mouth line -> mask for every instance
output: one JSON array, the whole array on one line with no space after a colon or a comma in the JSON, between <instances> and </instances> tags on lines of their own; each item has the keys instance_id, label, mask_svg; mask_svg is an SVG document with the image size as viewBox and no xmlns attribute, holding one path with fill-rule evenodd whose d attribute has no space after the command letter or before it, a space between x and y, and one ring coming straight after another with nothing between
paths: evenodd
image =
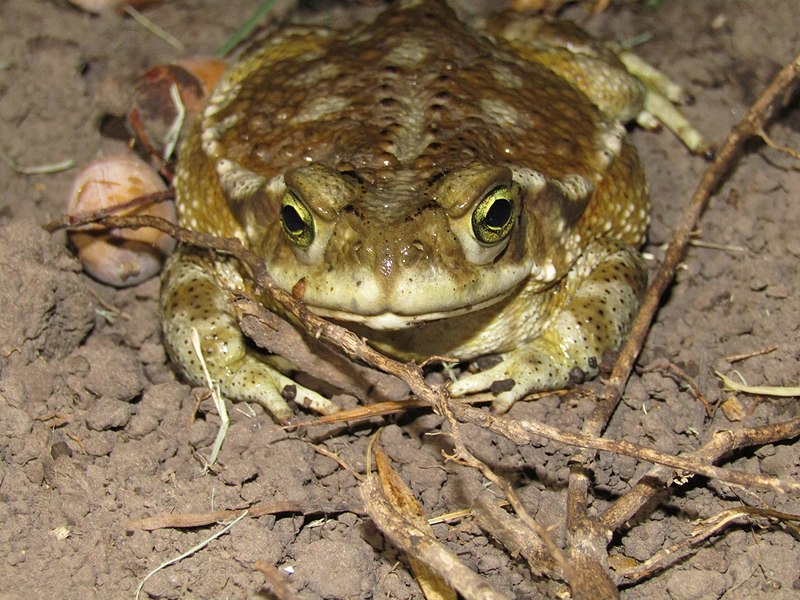
<instances>
[{"instance_id":1,"label":"mouth line","mask_svg":"<svg viewBox=\"0 0 800 600\"><path fill-rule=\"evenodd\" d=\"M319 316L346 323L358 323L377 330L399 330L408 328L418 324L461 316L482 310L500 302L509 296L515 287L481 302L439 311L430 311L422 313L408 314L387 311L371 314L360 314L338 309L320 307L308 304L308 308Z\"/></svg>"}]
</instances>

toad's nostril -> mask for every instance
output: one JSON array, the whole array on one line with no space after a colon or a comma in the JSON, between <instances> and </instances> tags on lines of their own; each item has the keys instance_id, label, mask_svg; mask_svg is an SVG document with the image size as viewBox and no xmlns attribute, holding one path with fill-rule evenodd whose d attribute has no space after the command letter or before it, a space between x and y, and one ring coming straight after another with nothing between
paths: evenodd
<instances>
[{"instance_id":1,"label":"toad's nostril","mask_svg":"<svg viewBox=\"0 0 800 600\"><path fill-rule=\"evenodd\" d=\"M363 240L355 240L351 247L350 253L354 260L354 263L359 265L367 271L375 271L379 266L377 262L378 253L376 251L375 245Z\"/></svg>"},{"instance_id":2,"label":"toad's nostril","mask_svg":"<svg viewBox=\"0 0 800 600\"><path fill-rule=\"evenodd\" d=\"M418 240L414 240L409 243L404 244L400 247L398 252L399 256L399 261L405 266L412 266L419 262L426 254L427 250L425 244Z\"/></svg>"}]
</instances>

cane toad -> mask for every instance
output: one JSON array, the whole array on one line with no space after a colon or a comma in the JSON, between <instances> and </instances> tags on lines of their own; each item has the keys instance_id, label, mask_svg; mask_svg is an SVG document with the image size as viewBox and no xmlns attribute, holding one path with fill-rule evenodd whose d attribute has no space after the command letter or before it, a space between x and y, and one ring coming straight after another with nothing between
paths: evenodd
<instances>
[{"instance_id":1,"label":"cane toad","mask_svg":"<svg viewBox=\"0 0 800 600\"><path fill-rule=\"evenodd\" d=\"M289 26L265 40L229 68L182 147L175 181L180 222L191 229L239 239L262 257L272 277L287 291L302 280L304 301L314 312L346 325L389 354L409 360L448 355L464 360L497 353L503 361L481 372L464 375L450 387L456 397L486 390L497 391L493 408L503 411L529 392L563 387L575 377L595 376L602 353L620 345L637 310L646 277L639 251L648 222L648 193L642 169L622 124L640 113L645 90L611 52L569 23L507 14L476 23L462 23L443 1L398 1L372 23L342 32L316 27ZM329 399L294 382L285 361L252 348L239 329L229 293L250 290L235 260L184 246L171 259L163 277L162 312L165 343L172 358L193 383L204 380L189 339L196 327L210 372L228 398L261 402L279 421L293 416L282 392L294 385L298 402L324 414L337 410Z\"/></svg>"}]
</instances>

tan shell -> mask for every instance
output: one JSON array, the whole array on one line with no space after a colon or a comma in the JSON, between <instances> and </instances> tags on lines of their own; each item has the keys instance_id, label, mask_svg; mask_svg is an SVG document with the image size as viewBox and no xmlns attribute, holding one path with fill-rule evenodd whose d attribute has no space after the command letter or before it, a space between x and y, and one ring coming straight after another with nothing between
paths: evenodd
<instances>
[{"instance_id":1,"label":"tan shell","mask_svg":"<svg viewBox=\"0 0 800 600\"><path fill-rule=\"evenodd\" d=\"M175 240L166 234L151 228L106 230L91 226L70 232L70 240L75 247L86 271L100 281L118 287L123 287L137 284L159 273L165 259L175 247ZM165 190L166 186L158 174L146 163L131 154L102 158L86 166L76 178L68 198L67 213L72 216L115 206L143 195ZM175 223L176 215L174 202L163 202L148 206L136 212L130 211L121 214L143 214L159 216Z\"/></svg>"}]
</instances>

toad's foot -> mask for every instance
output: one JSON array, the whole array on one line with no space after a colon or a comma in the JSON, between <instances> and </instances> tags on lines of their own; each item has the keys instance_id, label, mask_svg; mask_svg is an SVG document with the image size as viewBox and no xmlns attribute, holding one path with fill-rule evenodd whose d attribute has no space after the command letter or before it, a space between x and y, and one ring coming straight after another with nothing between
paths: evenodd
<instances>
[{"instance_id":1,"label":"toad's foot","mask_svg":"<svg viewBox=\"0 0 800 600\"><path fill-rule=\"evenodd\" d=\"M645 93L643 109L636 117L637 123L643 128L653 130L662 125L674 133L691 152L698 154L704 154L711 151L711 146L676 106L691 103L691 97L685 90L666 75L629 50L622 50L611 46L629 73L635 76L644 85Z\"/></svg>"},{"instance_id":2,"label":"toad's foot","mask_svg":"<svg viewBox=\"0 0 800 600\"><path fill-rule=\"evenodd\" d=\"M634 119L645 129L657 129L662 125L674 133L693 153L706 153L711 147L676 106L690 102L690 95L666 75L626 48L617 43L600 43L571 23L540 17L528 17L509 21L496 31L524 57L547 66L579 89L607 116L625 122Z\"/></svg>"},{"instance_id":3,"label":"toad's foot","mask_svg":"<svg viewBox=\"0 0 800 600\"><path fill-rule=\"evenodd\" d=\"M332 414L340 409L331 401L318 393L297 384L271 364L271 357L248 347L229 302L228 293L220 288L213 274L214 268L203 254L184 249L175 254L168 264L162 279L161 309L165 344L175 364L181 365L185 376L195 385L205 385L202 367L192 345L192 330L197 329L203 356L212 379L218 382L223 395L237 401L251 401L261 404L279 421L286 422L295 414L284 398L291 395L297 403L321 414Z\"/></svg>"},{"instance_id":4,"label":"toad's foot","mask_svg":"<svg viewBox=\"0 0 800 600\"><path fill-rule=\"evenodd\" d=\"M640 296L646 284L646 274L642 259L637 252L627 247L615 245L614 249L598 262L580 283L569 301L555 316L547 330L534 340L502 355L503 360L500 364L475 374L468 375L453 383L451 390L454 397L492 389L498 393L492 406L497 412L506 412L517 400L532 392L562 388L578 376L592 377L597 374L603 352L618 348L628 333L629 325L638 309Z\"/></svg>"}]
</instances>

